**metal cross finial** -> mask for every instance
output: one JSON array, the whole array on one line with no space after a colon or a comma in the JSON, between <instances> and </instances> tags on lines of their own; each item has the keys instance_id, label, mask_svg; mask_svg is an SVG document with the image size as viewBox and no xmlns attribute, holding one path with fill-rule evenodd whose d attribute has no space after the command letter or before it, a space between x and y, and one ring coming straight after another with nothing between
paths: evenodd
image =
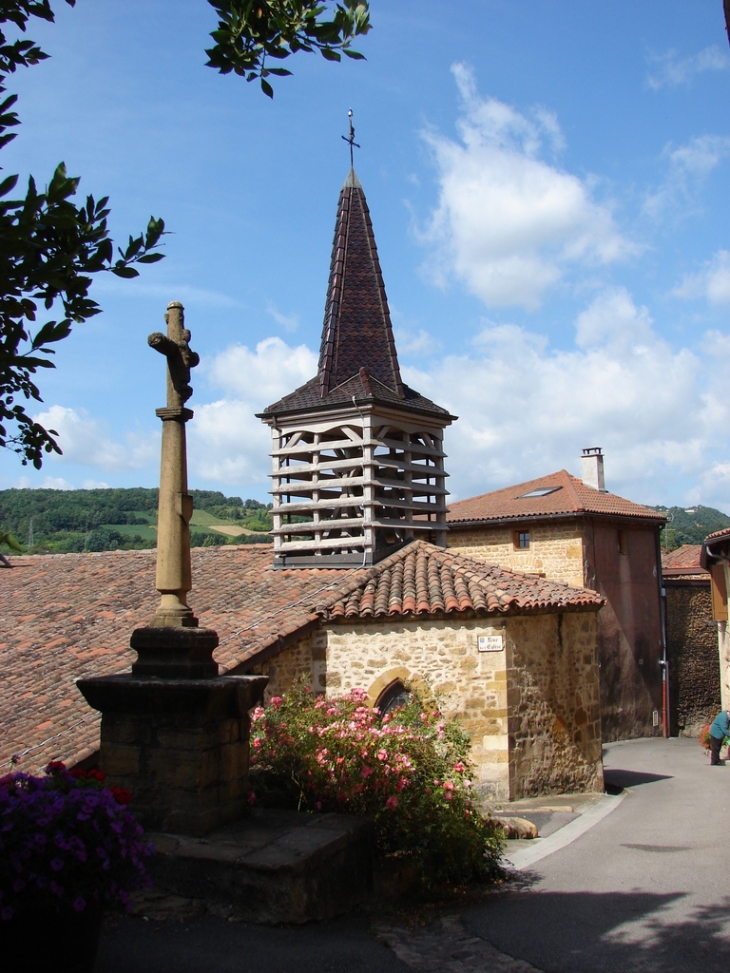
<instances>
[{"instance_id":1,"label":"metal cross finial","mask_svg":"<svg viewBox=\"0 0 730 973\"><path fill-rule=\"evenodd\" d=\"M340 136L349 144L350 150L350 155L351 169L354 169L354 161L353 146L360 148L360 145L354 141L355 131L353 124L353 112L351 108L348 110L349 126L349 136Z\"/></svg>"}]
</instances>

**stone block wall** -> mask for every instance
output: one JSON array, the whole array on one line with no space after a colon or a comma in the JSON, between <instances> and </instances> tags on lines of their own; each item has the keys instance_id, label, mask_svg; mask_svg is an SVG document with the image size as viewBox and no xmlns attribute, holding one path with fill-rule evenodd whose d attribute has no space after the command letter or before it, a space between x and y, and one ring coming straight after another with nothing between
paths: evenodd
<instances>
[{"instance_id":1,"label":"stone block wall","mask_svg":"<svg viewBox=\"0 0 730 973\"><path fill-rule=\"evenodd\" d=\"M596 613L576 613L510 619L508 681L511 797L515 799L552 793L601 791L603 787L601 756L600 695L596 648Z\"/></svg>"},{"instance_id":2,"label":"stone block wall","mask_svg":"<svg viewBox=\"0 0 730 973\"><path fill-rule=\"evenodd\" d=\"M666 579L667 648L669 661L671 732L683 736L698 736L702 725L713 720L721 706L720 668L718 650L717 624L712 617L710 583L684 582L679 579Z\"/></svg>"},{"instance_id":3,"label":"stone block wall","mask_svg":"<svg viewBox=\"0 0 730 973\"><path fill-rule=\"evenodd\" d=\"M530 548L526 550L516 548L514 542L514 530L512 526L460 528L452 524L447 535L447 545L449 549L515 570L543 574L547 577L580 587L584 587L583 566L583 545L581 529L576 523L559 523L524 525L523 529L530 529Z\"/></svg>"},{"instance_id":4,"label":"stone block wall","mask_svg":"<svg viewBox=\"0 0 730 973\"><path fill-rule=\"evenodd\" d=\"M372 705L387 686L399 679L427 694L437 695L445 717L458 719L472 740L472 759L477 769L480 787L491 797L509 799L508 730L506 652L477 652L478 636L505 635L505 620L472 619L457 622L440 620L381 621L353 624L337 624L328 628L327 661L327 691L335 694L360 687L368 691Z\"/></svg>"},{"instance_id":5,"label":"stone block wall","mask_svg":"<svg viewBox=\"0 0 730 973\"><path fill-rule=\"evenodd\" d=\"M595 612L560 615L551 614L491 619L451 619L375 620L332 623L296 643L260 668L269 678L268 695L279 695L302 677L317 690L337 694L357 688L367 690L371 706L395 680L404 681L426 697L437 696L445 717L458 719L472 740L471 758L477 770L479 789L491 799L506 800L534 794L599 790L602 786L600 724ZM478 637L501 635L504 647L500 652L479 652Z\"/></svg>"},{"instance_id":6,"label":"stone block wall","mask_svg":"<svg viewBox=\"0 0 730 973\"><path fill-rule=\"evenodd\" d=\"M269 680L265 692L265 703L273 696L281 695L297 682L302 681L316 692L324 692L326 687L326 653L327 637L324 629L318 629L296 641L284 651L262 664L255 667L254 672L268 676Z\"/></svg>"}]
</instances>

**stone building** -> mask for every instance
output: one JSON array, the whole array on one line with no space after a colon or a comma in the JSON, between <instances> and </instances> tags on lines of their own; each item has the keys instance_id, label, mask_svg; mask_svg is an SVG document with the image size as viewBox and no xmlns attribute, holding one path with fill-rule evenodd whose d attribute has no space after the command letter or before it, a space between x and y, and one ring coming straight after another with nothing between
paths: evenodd
<instances>
[{"instance_id":1,"label":"stone building","mask_svg":"<svg viewBox=\"0 0 730 973\"><path fill-rule=\"evenodd\" d=\"M445 545L446 495L442 430L456 417L402 383L386 294L366 198L353 169L340 190L318 372L309 382L264 410L260 417L270 426L272 435L272 483L275 566L371 565L414 537Z\"/></svg>"},{"instance_id":2,"label":"stone building","mask_svg":"<svg viewBox=\"0 0 730 973\"><path fill-rule=\"evenodd\" d=\"M661 574L659 532L666 518L662 514L606 491L601 450L584 450L584 472L582 481L565 470L448 505L448 548L523 572L534 573L600 592L607 601L599 616L597 636L600 667L602 730L604 740L614 740L662 733L663 698L662 683L663 639L660 598Z\"/></svg>"},{"instance_id":3,"label":"stone building","mask_svg":"<svg viewBox=\"0 0 730 973\"><path fill-rule=\"evenodd\" d=\"M730 529L726 528L709 535L703 543L700 558L700 565L709 571L711 580L712 615L717 627L717 639L721 679L721 704L724 709L730 709L730 633L728 629L728 592L730 592Z\"/></svg>"},{"instance_id":4,"label":"stone building","mask_svg":"<svg viewBox=\"0 0 730 973\"><path fill-rule=\"evenodd\" d=\"M366 688L373 704L387 705L408 684L430 698L436 692L446 715L460 719L470 734L481 788L501 799L531 794L600 789L602 781L595 629L601 598L592 592L507 571L416 541L369 569L273 569L271 545L195 549L192 553L195 609L202 625L217 630L221 642L214 655L221 675L262 672L271 676L269 694L284 691L300 676L318 691ZM36 772L53 759L93 765L99 746L99 718L76 689L75 679L111 674L129 668L136 654L127 645L128 631L146 621L154 605L155 551L112 552L11 558L13 569L4 572L0 598L0 661L6 674L0 687L0 764L9 770L12 755L19 755L19 768Z\"/></svg>"},{"instance_id":5,"label":"stone building","mask_svg":"<svg viewBox=\"0 0 730 973\"><path fill-rule=\"evenodd\" d=\"M710 574L700 564L702 545L683 545L673 552L664 552L662 558L662 574L665 593L665 604L670 712L670 733L682 736L698 736L702 726L712 720L720 708L720 673L716 625L713 619Z\"/></svg>"},{"instance_id":6,"label":"stone building","mask_svg":"<svg viewBox=\"0 0 730 973\"><path fill-rule=\"evenodd\" d=\"M602 789L600 713L596 631L604 598L594 590L499 567L446 549L446 477L442 431L455 417L402 382L370 217L362 188L352 170L340 195L318 373L311 381L261 413L272 432L274 546L209 549L193 551L194 605L202 627L217 630L220 641L214 657L222 673L265 673L270 679L268 694L281 693L301 677L318 692L337 693L353 688L365 689L372 704L386 710L411 689L438 701L446 716L458 719L470 734L479 787L499 800L546 793ZM15 713L0 734L4 754L21 753L34 761L62 757L72 762L93 759L99 725L74 687L73 679L115 672L133 660L118 636L149 615L155 552L116 552L112 554L19 559L0 592L0 661L11 676L0 689L0 701Z\"/></svg>"},{"instance_id":7,"label":"stone building","mask_svg":"<svg viewBox=\"0 0 730 973\"><path fill-rule=\"evenodd\" d=\"M443 430L455 417L402 382L369 209L360 182L352 169L340 193L317 376L263 411L261 417L272 430L274 567L281 569L370 568L371 574L342 579L348 594L320 606L321 623L311 638L253 669L270 675L270 692L282 692L299 677L330 693L361 687L382 710L410 686L438 696L447 713L460 719L470 733L482 787L504 798L543 791L600 786L600 739L594 640L600 598L446 553L446 478ZM500 605L503 592L516 592L508 610ZM526 596L535 584L545 585L536 601Z\"/></svg>"}]
</instances>

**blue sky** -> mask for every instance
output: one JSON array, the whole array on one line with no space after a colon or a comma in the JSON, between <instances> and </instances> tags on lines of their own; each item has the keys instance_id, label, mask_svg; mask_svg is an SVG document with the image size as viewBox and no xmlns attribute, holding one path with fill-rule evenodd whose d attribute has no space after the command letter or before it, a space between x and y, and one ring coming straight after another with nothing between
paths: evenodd
<instances>
[{"instance_id":1,"label":"blue sky","mask_svg":"<svg viewBox=\"0 0 730 973\"><path fill-rule=\"evenodd\" d=\"M579 475L581 447L603 446L608 488L639 502L730 507L728 374L730 289L730 54L719 0L452 0L372 0L373 31L358 44L368 61L332 65L310 54L290 59L294 77L277 82L274 103L237 77L221 77L203 65L214 13L204 0L80 0L73 11L58 3L57 24L32 26L51 59L10 79L23 123L17 139L3 153L3 168L46 183L59 160L82 179L81 192L111 196L113 233L122 241L154 215L166 220L165 259L131 282L104 276L91 290L105 311L58 346L57 371L41 375L44 402L35 413L60 431L64 454L35 473L8 452L0 457L0 486L156 485L163 383L162 360L146 346L146 334L162 328L167 301L181 299L202 365L193 373L195 419L189 424L190 486L267 499L268 433L253 414L315 374L337 197L348 168L347 109L355 112L356 164L372 213L403 372L408 383L461 417L446 434L450 488L458 499L565 468Z\"/></svg>"}]
</instances>

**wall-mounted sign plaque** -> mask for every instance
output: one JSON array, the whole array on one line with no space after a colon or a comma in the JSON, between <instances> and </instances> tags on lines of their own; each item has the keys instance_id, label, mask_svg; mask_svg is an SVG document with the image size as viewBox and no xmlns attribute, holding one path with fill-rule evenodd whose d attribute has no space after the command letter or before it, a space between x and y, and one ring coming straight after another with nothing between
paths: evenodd
<instances>
[{"instance_id":1,"label":"wall-mounted sign plaque","mask_svg":"<svg viewBox=\"0 0 730 973\"><path fill-rule=\"evenodd\" d=\"M478 652L499 652L503 650L504 646L504 639L501 634L497 635L478 636Z\"/></svg>"}]
</instances>

